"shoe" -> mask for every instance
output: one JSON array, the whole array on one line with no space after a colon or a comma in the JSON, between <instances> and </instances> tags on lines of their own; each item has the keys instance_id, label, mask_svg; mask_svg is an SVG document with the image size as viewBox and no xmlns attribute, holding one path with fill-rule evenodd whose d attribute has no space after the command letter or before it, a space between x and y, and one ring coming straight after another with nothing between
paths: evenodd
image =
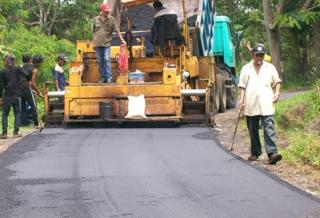
<instances>
[{"instance_id":1,"label":"shoe","mask_svg":"<svg viewBox=\"0 0 320 218\"><path fill-rule=\"evenodd\" d=\"M34 125L33 128L36 129L41 129L41 126L39 125Z\"/></svg>"},{"instance_id":2,"label":"shoe","mask_svg":"<svg viewBox=\"0 0 320 218\"><path fill-rule=\"evenodd\" d=\"M257 161L258 160L258 156L252 155L248 157L248 161Z\"/></svg>"},{"instance_id":3,"label":"shoe","mask_svg":"<svg viewBox=\"0 0 320 218\"><path fill-rule=\"evenodd\" d=\"M112 80L111 79L107 79L106 82L107 83L112 83Z\"/></svg>"},{"instance_id":4,"label":"shoe","mask_svg":"<svg viewBox=\"0 0 320 218\"><path fill-rule=\"evenodd\" d=\"M18 133L14 133L12 138L18 138L22 137L22 134Z\"/></svg>"},{"instance_id":5,"label":"shoe","mask_svg":"<svg viewBox=\"0 0 320 218\"><path fill-rule=\"evenodd\" d=\"M8 138L7 134L1 134L0 137L0 139L7 139Z\"/></svg>"},{"instance_id":6,"label":"shoe","mask_svg":"<svg viewBox=\"0 0 320 218\"><path fill-rule=\"evenodd\" d=\"M282 159L282 155L280 154L274 153L270 155L268 155L269 157L269 164L274 165L279 161Z\"/></svg>"},{"instance_id":7,"label":"shoe","mask_svg":"<svg viewBox=\"0 0 320 218\"><path fill-rule=\"evenodd\" d=\"M99 79L98 83L104 83L105 81L105 79L103 78L101 79Z\"/></svg>"}]
</instances>

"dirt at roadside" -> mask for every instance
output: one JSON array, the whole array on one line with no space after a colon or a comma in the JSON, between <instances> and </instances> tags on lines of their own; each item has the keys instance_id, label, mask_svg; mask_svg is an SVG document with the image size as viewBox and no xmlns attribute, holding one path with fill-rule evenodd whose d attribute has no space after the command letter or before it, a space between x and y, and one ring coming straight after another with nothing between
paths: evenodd
<instances>
[{"instance_id":1,"label":"dirt at roadside","mask_svg":"<svg viewBox=\"0 0 320 218\"><path fill-rule=\"evenodd\" d=\"M25 136L33 132L38 131L40 130L32 129L22 129L18 132L22 133L23 137L21 138L12 138L12 135L8 134L8 139L0 139L0 154L7 150L11 145L15 143L21 139Z\"/></svg>"},{"instance_id":2,"label":"dirt at roadside","mask_svg":"<svg viewBox=\"0 0 320 218\"><path fill-rule=\"evenodd\" d=\"M318 197L320 197L320 169L314 167L308 166L302 163L292 163L285 161L281 161L276 165L269 165L267 156L265 150L263 150L264 153L260 157L259 161L251 163L268 170L273 174L276 175L285 181L297 187ZM236 123L238 116L238 109L232 109L222 113L216 115L215 120L217 125L215 129L217 132L218 137L222 145L229 149L231 145ZM247 159L250 154L250 143L249 138L244 122L241 122L238 128L232 152L244 159ZM277 132L276 131L278 139L278 146L283 147L287 146L287 142L284 139L282 135Z\"/></svg>"}]
</instances>

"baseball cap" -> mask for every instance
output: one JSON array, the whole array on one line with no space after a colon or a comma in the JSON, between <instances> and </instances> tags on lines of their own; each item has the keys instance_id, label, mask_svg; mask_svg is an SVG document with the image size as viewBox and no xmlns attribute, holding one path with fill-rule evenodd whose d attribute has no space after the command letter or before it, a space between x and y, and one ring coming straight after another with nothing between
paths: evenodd
<instances>
[{"instance_id":1,"label":"baseball cap","mask_svg":"<svg viewBox=\"0 0 320 218\"><path fill-rule=\"evenodd\" d=\"M66 55L64 54L59 54L57 58L59 60L69 61L68 60L68 59Z\"/></svg>"},{"instance_id":2,"label":"baseball cap","mask_svg":"<svg viewBox=\"0 0 320 218\"><path fill-rule=\"evenodd\" d=\"M252 52L254 54L266 54L266 50L263 44L257 44L253 47Z\"/></svg>"},{"instance_id":3,"label":"baseball cap","mask_svg":"<svg viewBox=\"0 0 320 218\"><path fill-rule=\"evenodd\" d=\"M100 5L100 9L101 11L105 11L110 12L111 10L111 9L107 3L103 3L101 4Z\"/></svg>"}]
</instances>

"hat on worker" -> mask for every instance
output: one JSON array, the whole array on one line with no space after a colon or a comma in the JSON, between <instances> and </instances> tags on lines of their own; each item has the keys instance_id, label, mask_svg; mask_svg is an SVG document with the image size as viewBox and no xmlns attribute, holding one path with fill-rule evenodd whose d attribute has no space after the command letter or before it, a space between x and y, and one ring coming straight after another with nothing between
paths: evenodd
<instances>
[{"instance_id":1,"label":"hat on worker","mask_svg":"<svg viewBox=\"0 0 320 218\"><path fill-rule=\"evenodd\" d=\"M59 60L69 61L68 60L68 59L66 55L64 54L59 54L57 58Z\"/></svg>"},{"instance_id":2,"label":"hat on worker","mask_svg":"<svg viewBox=\"0 0 320 218\"><path fill-rule=\"evenodd\" d=\"M100 11L105 11L110 12L111 10L111 9L107 3L101 3L100 6Z\"/></svg>"},{"instance_id":3,"label":"hat on worker","mask_svg":"<svg viewBox=\"0 0 320 218\"><path fill-rule=\"evenodd\" d=\"M266 54L266 50L263 44L257 44L253 47L252 52L254 54Z\"/></svg>"}]
</instances>

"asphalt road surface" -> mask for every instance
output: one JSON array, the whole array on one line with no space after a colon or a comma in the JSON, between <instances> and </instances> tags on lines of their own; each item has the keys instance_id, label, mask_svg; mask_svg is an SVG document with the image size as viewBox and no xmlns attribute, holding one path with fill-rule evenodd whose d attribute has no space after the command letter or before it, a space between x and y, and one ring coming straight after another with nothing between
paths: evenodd
<instances>
[{"instance_id":1,"label":"asphalt road surface","mask_svg":"<svg viewBox=\"0 0 320 218\"><path fill-rule=\"evenodd\" d=\"M53 217L98 218L192 218L316 218L320 217L320 201L274 177L260 169L231 155L218 145L210 128L188 128L92 129L80 128L76 129L66 128L46 129L41 133L27 136L0 156L0 217L49 218Z\"/></svg>"}]
</instances>

